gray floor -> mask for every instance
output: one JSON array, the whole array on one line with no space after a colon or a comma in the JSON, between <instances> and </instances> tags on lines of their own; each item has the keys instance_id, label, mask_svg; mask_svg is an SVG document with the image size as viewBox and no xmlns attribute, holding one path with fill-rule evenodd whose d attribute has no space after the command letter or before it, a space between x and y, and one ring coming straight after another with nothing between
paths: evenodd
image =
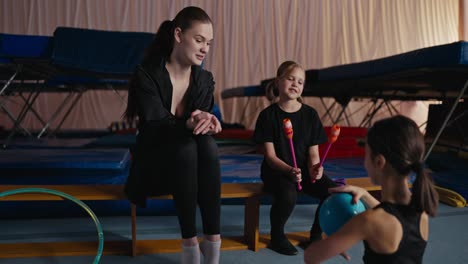
<instances>
[{"instance_id":1,"label":"gray floor","mask_svg":"<svg viewBox=\"0 0 468 264\"><path fill-rule=\"evenodd\" d=\"M430 238L423 263L444 263L449 264L468 263L468 232L466 228L468 221L468 208L454 208L441 204L438 217L431 219L430 232ZM69 219L43 219L21 220L0 220L0 243L16 241L21 242L87 240L97 239L96 231L94 224L90 218L73 218ZM223 251L221 257L221 263L270 263L303 263L303 252L300 248L300 254L292 257L280 255L268 249L261 249L258 253L247 250L231 251ZM179 238L177 220L174 216L164 216L150 217L138 217L138 234L140 239ZM146 255L136 257L124 256L103 256L100 263L110 263L114 264L127 263L179 263L180 253L168 254ZM235 205L223 205L222 210L222 230L224 235L241 235L243 228L243 207ZM130 217L104 217L99 219L104 229L105 239L130 239ZM1 264L35 264L50 263L57 264L61 263L74 264L92 263L94 256L87 257L54 257L32 258L0 259ZM308 230L314 215L316 205L298 205L287 225L287 230L291 232ZM362 263L361 259L363 248L361 243L349 250L352 260L348 262L337 256L325 263ZM265 205L261 207L260 233L267 233L269 229L268 217L269 213L269 206Z\"/></svg>"}]
</instances>

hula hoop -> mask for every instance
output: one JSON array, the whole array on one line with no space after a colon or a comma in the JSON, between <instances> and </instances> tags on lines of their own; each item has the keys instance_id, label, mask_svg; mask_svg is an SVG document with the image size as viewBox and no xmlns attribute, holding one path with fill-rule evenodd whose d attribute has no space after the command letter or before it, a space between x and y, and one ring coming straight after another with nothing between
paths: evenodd
<instances>
[{"instance_id":1,"label":"hula hoop","mask_svg":"<svg viewBox=\"0 0 468 264\"><path fill-rule=\"evenodd\" d=\"M79 205L90 215L94 222L96 226L98 234L99 242L97 253L95 258L93 264L99 263L102 254L104 243L104 237L102 227L97 217L91 209L84 203L80 200L68 194L55 190L43 188L21 188L19 189L9 190L0 193L0 197L5 197L11 195L17 194L32 193L44 193L59 196L63 198L67 199Z\"/></svg>"}]
</instances>

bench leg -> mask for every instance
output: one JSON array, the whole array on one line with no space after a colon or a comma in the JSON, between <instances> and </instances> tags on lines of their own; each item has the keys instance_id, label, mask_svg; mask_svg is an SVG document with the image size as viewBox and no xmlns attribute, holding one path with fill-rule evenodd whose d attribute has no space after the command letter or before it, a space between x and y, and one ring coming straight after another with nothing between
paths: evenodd
<instances>
[{"instance_id":1,"label":"bench leg","mask_svg":"<svg viewBox=\"0 0 468 264\"><path fill-rule=\"evenodd\" d=\"M136 208L135 204L131 203L131 218L132 242L132 247L131 252L132 256L136 256L137 255L137 251L136 246L137 248L136 242L137 244L136 231Z\"/></svg>"},{"instance_id":2,"label":"bench leg","mask_svg":"<svg viewBox=\"0 0 468 264\"><path fill-rule=\"evenodd\" d=\"M259 197L250 197L245 200L244 231L244 238L247 245L249 249L254 251L258 251L259 247L259 216L260 202Z\"/></svg>"}]
</instances>

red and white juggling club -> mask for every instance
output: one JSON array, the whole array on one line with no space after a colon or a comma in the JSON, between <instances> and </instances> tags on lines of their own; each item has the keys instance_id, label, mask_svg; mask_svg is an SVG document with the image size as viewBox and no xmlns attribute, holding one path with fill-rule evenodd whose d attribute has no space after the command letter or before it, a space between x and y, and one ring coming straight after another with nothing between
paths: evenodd
<instances>
[{"instance_id":1,"label":"red and white juggling club","mask_svg":"<svg viewBox=\"0 0 468 264\"><path fill-rule=\"evenodd\" d=\"M322 166L326 158L331 146L337 139L340 133L340 126L335 124L331 128L330 134L328 137L328 144L325 152L319 166L320 167ZM313 178L312 183L315 183L316 180L314 179Z\"/></svg>"},{"instance_id":2,"label":"red and white juggling club","mask_svg":"<svg viewBox=\"0 0 468 264\"><path fill-rule=\"evenodd\" d=\"M283 125L284 131L286 135L289 140L289 144L292 157L293 161L294 168L297 168L297 164L296 159L292 137L293 139L293 130L291 121L287 118L283 119ZM302 189L300 182L297 182L297 187L300 192Z\"/></svg>"}]
</instances>

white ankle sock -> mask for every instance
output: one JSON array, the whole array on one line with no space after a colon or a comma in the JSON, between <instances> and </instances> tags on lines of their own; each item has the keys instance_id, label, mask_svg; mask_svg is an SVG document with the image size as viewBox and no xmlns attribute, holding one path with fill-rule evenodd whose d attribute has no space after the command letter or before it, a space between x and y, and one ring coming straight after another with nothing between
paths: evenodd
<instances>
[{"instance_id":1,"label":"white ankle sock","mask_svg":"<svg viewBox=\"0 0 468 264\"><path fill-rule=\"evenodd\" d=\"M198 244L197 245L191 246L186 246L182 245L182 264L200 264L200 250Z\"/></svg>"},{"instance_id":2,"label":"white ankle sock","mask_svg":"<svg viewBox=\"0 0 468 264\"><path fill-rule=\"evenodd\" d=\"M219 264L220 254L221 240L217 241L210 241L206 239L204 239L200 244L200 249L204 257L204 263L207 264Z\"/></svg>"}]
</instances>

